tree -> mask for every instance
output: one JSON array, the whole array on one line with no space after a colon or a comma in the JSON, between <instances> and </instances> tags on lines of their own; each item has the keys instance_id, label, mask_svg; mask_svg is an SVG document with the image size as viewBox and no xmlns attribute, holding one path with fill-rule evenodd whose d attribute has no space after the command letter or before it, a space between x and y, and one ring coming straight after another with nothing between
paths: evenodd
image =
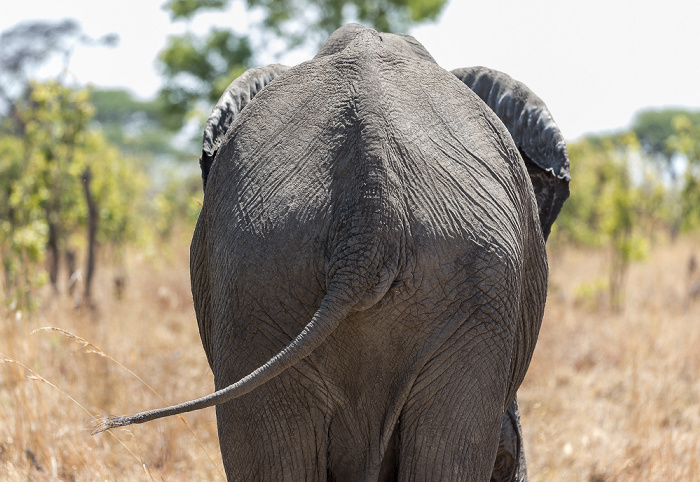
<instances>
[{"instance_id":1,"label":"tree","mask_svg":"<svg viewBox=\"0 0 700 482\"><path fill-rule=\"evenodd\" d=\"M158 59L162 71L166 78L166 83L159 93L159 100L162 106L167 127L178 131L184 123L186 117L199 101L203 101L208 105L213 105L231 80L244 72L252 60L253 54L248 39L233 32L217 29L213 29L206 38L201 38L189 33L179 36L170 37L166 48L160 52Z\"/></svg>"},{"instance_id":2,"label":"tree","mask_svg":"<svg viewBox=\"0 0 700 482\"><path fill-rule=\"evenodd\" d=\"M407 31L411 25L429 20L435 20L446 4L446 0L244 0L249 9L260 9L264 15L263 26L278 36L295 41L302 41L310 34L322 34L324 38L314 38L315 42L323 41L327 36L342 25L351 21L356 21L385 32ZM170 0L164 5L174 19L188 19L201 10L226 8L232 0Z\"/></svg>"},{"instance_id":3,"label":"tree","mask_svg":"<svg viewBox=\"0 0 700 482\"><path fill-rule=\"evenodd\" d=\"M680 116L685 117L689 126L700 127L700 111L694 112L682 109L670 108L666 109L649 109L639 112L634 118L631 129L638 139L644 153L657 163L661 172L665 171L669 174L671 182L675 182L679 174L673 161L674 156L680 152L673 143L669 143L669 139L678 133L674 126L674 120Z\"/></svg>"},{"instance_id":4,"label":"tree","mask_svg":"<svg viewBox=\"0 0 700 482\"><path fill-rule=\"evenodd\" d=\"M557 220L556 237L561 242L597 247L607 247L611 255L609 276L606 285L611 308L618 309L623 305L625 281L629 266L634 261L644 259L647 251L646 225L653 222L665 194L663 186L658 180L644 176L641 181L634 181L634 170L644 172L643 166L632 167L632 161L640 149L634 133L622 133L617 135L592 136L568 146L571 163L572 187L571 194Z\"/></svg>"},{"instance_id":5,"label":"tree","mask_svg":"<svg viewBox=\"0 0 700 482\"><path fill-rule=\"evenodd\" d=\"M183 152L174 139L174 132L168 128L169 124L168 116L162 103L158 99L142 101L135 98L131 92L125 89L103 89L92 87L90 91L91 100L95 108L93 122L104 134L109 142L120 149L125 154L142 156L150 160L191 160L193 155L197 156L197 151L191 152Z\"/></svg>"},{"instance_id":6,"label":"tree","mask_svg":"<svg viewBox=\"0 0 700 482\"><path fill-rule=\"evenodd\" d=\"M94 239L118 245L134 239L140 231L134 226L148 182L137 162L108 144L100 132L89 129L93 109L87 91L71 89L53 81L42 83L30 83L25 96L14 103L14 111L24 126L20 136L11 132L0 133L0 249L3 261L3 283L7 300L16 300L22 305L31 305L31 290L43 281L43 275L36 276L36 265L46 260L49 281L57 288L59 261L63 255L86 242L81 235L89 223L90 207L92 203ZM84 190L83 177L88 168L92 173L90 191Z\"/></svg>"},{"instance_id":7,"label":"tree","mask_svg":"<svg viewBox=\"0 0 700 482\"><path fill-rule=\"evenodd\" d=\"M158 101L143 102L134 99L129 92L122 90L88 90L68 86L65 74L73 51L78 45L113 44L117 36L112 35L95 40L85 36L76 21L66 20L61 22L27 22L0 34L0 257L2 264L0 279L5 301L23 308L33 306L33 289L49 280L58 291L59 262L65 260L70 276L76 267L76 252L84 250L87 254L84 299L89 302L91 274L95 268L97 245L110 248L118 263L125 245L143 237L151 226L160 229L153 220L166 208L172 210L167 202L178 189L171 187L168 198L151 191L151 210L146 209L145 193L151 186L145 172L154 159L182 156L172 145L173 134L162 127L163 111ZM63 69L50 82L31 81L36 69L52 56L63 56ZM39 269L45 261L47 270Z\"/></svg>"},{"instance_id":8,"label":"tree","mask_svg":"<svg viewBox=\"0 0 700 482\"><path fill-rule=\"evenodd\" d=\"M667 148L684 156L687 162L687 166L684 174L682 187L680 191L681 223L681 229L690 230L700 227L700 121L695 123L688 114L682 114L673 118L672 122L673 132L667 139Z\"/></svg>"},{"instance_id":9,"label":"tree","mask_svg":"<svg viewBox=\"0 0 700 482\"><path fill-rule=\"evenodd\" d=\"M159 63L167 82L159 94L173 129L181 128L187 115L198 102L203 102L208 108L215 103L228 84L250 66L254 60L254 52L259 51L279 39L286 50L304 45L317 47L337 28L351 21L357 21L384 32L407 31L411 25L436 19L448 0L243 0L247 8L262 14L263 21L254 27L264 34L263 45L255 45L247 36L228 30L213 28L206 37L202 38L190 33L170 38L166 47L159 55ZM201 11L223 9L231 4L232 0L168 0L163 7L170 12L172 20L188 21Z\"/></svg>"},{"instance_id":10,"label":"tree","mask_svg":"<svg viewBox=\"0 0 700 482\"><path fill-rule=\"evenodd\" d=\"M700 217L696 212L700 195L696 191L700 185L698 169L700 163L697 159L699 154L698 139L700 135L700 111L692 111L683 109L669 108L660 110L652 109L644 110L637 114L632 125L632 131L637 135L643 151L656 169L660 178L665 179L669 186L668 194L674 202L670 208L670 231L673 239L682 230L691 229L700 222L692 219Z\"/></svg>"},{"instance_id":11,"label":"tree","mask_svg":"<svg viewBox=\"0 0 700 482\"><path fill-rule=\"evenodd\" d=\"M0 34L0 102L0 116L12 115L12 107L16 98L21 94L27 83L33 69L43 64L50 56L70 50L68 45L76 40L81 34L80 28L76 21L68 19L57 23L37 22L28 22L20 24Z\"/></svg>"},{"instance_id":12,"label":"tree","mask_svg":"<svg viewBox=\"0 0 700 482\"><path fill-rule=\"evenodd\" d=\"M65 77L73 51L79 46L114 46L118 40L117 34L109 34L97 39L91 38L84 34L80 26L75 20L68 19L57 22L31 21L22 23L0 34L0 118L2 129L15 129L14 133L21 135L22 123L20 118L14 116L16 101L26 94L30 79L34 76L38 67L42 66L51 58L62 57L62 68L53 76L58 83L66 84ZM172 132L163 126L169 121L163 104L157 100L138 101L125 89L102 89L92 88L91 98L96 110L93 121L101 127L110 141L129 153L146 153L167 157L181 157L182 153L173 147Z\"/></svg>"},{"instance_id":13,"label":"tree","mask_svg":"<svg viewBox=\"0 0 700 482\"><path fill-rule=\"evenodd\" d=\"M114 46L118 41L116 34L108 34L99 39L93 39L84 34L79 24L74 19L66 19L58 22L32 21L21 23L5 31L0 34L0 117L12 116L14 102L23 92L36 68L43 65L49 58L59 55L63 57L63 70L59 76L66 72L72 53L77 45L97 45Z\"/></svg>"}]
</instances>

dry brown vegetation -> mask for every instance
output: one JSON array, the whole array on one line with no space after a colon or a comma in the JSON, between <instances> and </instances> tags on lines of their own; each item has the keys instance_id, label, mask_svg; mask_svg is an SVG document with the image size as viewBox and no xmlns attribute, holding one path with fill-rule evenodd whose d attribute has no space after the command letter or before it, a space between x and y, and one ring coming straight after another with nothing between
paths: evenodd
<instances>
[{"instance_id":1,"label":"dry brown vegetation","mask_svg":"<svg viewBox=\"0 0 700 482\"><path fill-rule=\"evenodd\" d=\"M0 365L0 480L223 480L214 410L210 409L183 416L192 431L176 418L95 435L90 434L92 416L124 414L162 406L164 402L141 382L112 360L95 352L95 348L57 332L43 331L31 334L34 329L46 326L58 327L84 339L137 374L170 404L210 393L213 388L213 379L202 348L192 305L189 282L188 239L178 239L175 246L163 246L157 256L136 255L129 258L129 278L123 301L115 300L111 288L112 273L106 268L98 270L94 296L97 311L93 314L84 309L76 311L71 301L47 295L40 312L31 317L14 312L6 314L0 327L0 354L24 364L6 363ZM33 379L38 374L56 387Z\"/></svg>"},{"instance_id":2,"label":"dry brown vegetation","mask_svg":"<svg viewBox=\"0 0 700 482\"><path fill-rule=\"evenodd\" d=\"M700 243L688 239L654 248L649 260L631 266L627 282L627 291L623 308L616 312L605 308L603 299L585 288L606 276L606 256L597 252L568 250L550 253L550 290L548 304L538 344L526 379L519 392L529 470L532 480L649 481L698 481L700 477L700 298L692 300L688 293L691 282L698 279L697 270L690 278L688 268L691 257L700 255Z\"/></svg>"},{"instance_id":3,"label":"dry brown vegetation","mask_svg":"<svg viewBox=\"0 0 700 482\"><path fill-rule=\"evenodd\" d=\"M13 361L0 364L0 480L214 480L223 478L213 408L184 416L192 432L178 419L168 419L90 436L90 415L119 414L160 406L164 403L141 382L118 365L115 359L135 372L171 404L211 392L213 381L200 343L189 290L187 240L180 239L154 256L135 255L129 258L130 278L124 300L116 301L109 288L111 273L105 268L98 272L95 315L74 309L70 301L45 294L43 306L35 315L5 311L0 326L0 354ZM650 259L631 268L624 308L616 312L608 309L596 286L606 275L606 255L601 252L560 249L550 254L551 282L547 311L539 342L528 376L519 393L531 480L700 480L700 301L688 298L688 261L692 253L700 257L700 243L687 239L654 248ZM31 332L43 326L55 326L85 339L94 347L55 331ZM115 360L94 352L101 350Z\"/></svg>"}]
</instances>

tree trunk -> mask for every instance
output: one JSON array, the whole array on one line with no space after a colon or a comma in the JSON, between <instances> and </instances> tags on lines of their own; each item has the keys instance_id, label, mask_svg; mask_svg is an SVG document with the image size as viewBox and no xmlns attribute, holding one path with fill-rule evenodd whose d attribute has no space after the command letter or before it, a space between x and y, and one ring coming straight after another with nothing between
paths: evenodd
<instances>
[{"instance_id":1,"label":"tree trunk","mask_svg":"<svg viewBox=\"0 0 700 482\"><path fill-rule=\"evenodd\" d=\"M49 276L50 282L55 292L58 292L58 279L59 259L58 236L58 228L53 216L51 208L47 208L48 237L47 246L47 259Z\"/></svg>"},{"instance_id":2,"label":"tree trunk","mask_svg":"<svg viewBox=\"0 0 700 482\"><path fill-rule=\"evenodd\" d=\"M83 172L82 179L85 197L88 209L88 240L87 263L85 276L84 303L91 306L91 286L94 273L96 244L96 235L98 219L97 214L97 207L91 193L90 187L90 183L92 179L92 175L89 166Z\"/></svg>"},{"instance_id":3,"label":"tree trunk","mask_svg":"<svg viewBox=\"0 0 700 482\"><path fill-rule=\"evenodd\" d=\"M75 251L71 249L67 249L65 252L65 259L67 272L67 276L68 292L70 297L73 297L75 290L77 279L78 277L76 273L76 255Z\"/></svg>"}]
</instances>

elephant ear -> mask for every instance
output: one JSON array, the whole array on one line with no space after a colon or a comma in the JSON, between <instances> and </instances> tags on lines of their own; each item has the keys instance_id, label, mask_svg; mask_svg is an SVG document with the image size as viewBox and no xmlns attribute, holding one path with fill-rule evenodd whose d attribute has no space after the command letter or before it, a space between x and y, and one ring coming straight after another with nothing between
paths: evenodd
<instances>
[{"instance_id":1,"label":"elephant ear","mask_svg":"<svg viewBox=\"0 0 700 482\"><path fill-rule=\"evenodd\" d=\"M233 121L254 96L277 77L290 68L279 64L274 64L263 67L249 69L237 78L229 85L216 104L206 123L203 136L203 146L200 161L204 189L206 189L208 175L217 153Z\"/></svg>"},{"instance_id":2,"label":"elephant ear","mask_svg":"<svg viewBox=\"0 0 700 482\"><path fill-rule=\"evenodd\" d=\"M543 101L527 87L504 73L482 67L472 67L453 70L454 74L483 100L497 115L509 131L524 160L534 188L543 235L546 240L565 200L569 197L569 162L566 145L564 138Z\"/></svg>"}]
</instances>

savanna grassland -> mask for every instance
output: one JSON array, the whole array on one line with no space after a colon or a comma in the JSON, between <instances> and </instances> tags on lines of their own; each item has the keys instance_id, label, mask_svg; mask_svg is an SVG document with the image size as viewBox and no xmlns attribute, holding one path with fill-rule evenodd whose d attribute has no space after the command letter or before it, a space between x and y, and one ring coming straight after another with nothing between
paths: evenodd
<instances>
[{"instance_id":1,"label":"savanna grassland","mask_svg":"<svg viewBox=\"0 0 700 482\"><path fill-rule=\"evenodd\" d=\"M531 480L650 481L700 481L700 272L696 264L700 257L700 241L695 237L655 247L646 261L631 265L626 284L626 294L622 308L615 311L605 308L605 292L592 288L606 278L608 257L599 252L569 250L550 252L550 286L548 304L538 344L526 379L519 392ZM690 272L693 257L696 267Z\"/></svg>"},{"instance_id":2,"label":"savanna grassland","mask_svg":"<svg viewBox=\"0 0 700 482\"><path fill-rule=\"evenodd\" d=\"M189 290L187 237L179 237L154 253L128 255L128 283L121 301L114 298L111 281L113 272L104 265L97 271L94 297L96 310L76 309L67 297L43 292L41 307L32 315L17 311L3 311L0 326L0 352L6 360L0 366L0 480L223 480L213 408L185 415L186 425L175 417L92 436L90 432L92 416L122 414L162 406L164 402L175 403L211 392L214 383L200 343ZM685 238L654 247L648 259L630 267L623 306L618 310L609 309L604 288L608 259L604 252L557 248L550 252L551 281L548 304L539 342L527 377L519 393L531 481L602 480L700 480L700 297L690 297L692 281L688 263L692 255L700 258L700 240ZM43 327L62 329L39 331Z\"/></svg>"}]
</instances>

